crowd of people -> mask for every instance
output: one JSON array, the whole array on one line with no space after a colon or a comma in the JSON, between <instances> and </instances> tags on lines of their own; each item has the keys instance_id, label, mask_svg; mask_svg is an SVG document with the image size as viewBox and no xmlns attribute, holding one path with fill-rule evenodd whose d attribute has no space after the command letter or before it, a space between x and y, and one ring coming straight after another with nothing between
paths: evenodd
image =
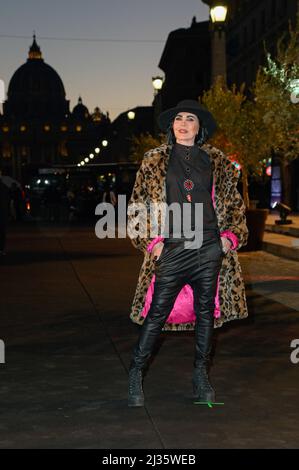
<instances>
[{"instance_id":1,"label":"crowd of people","mask_svg":"<svg viewBox=\"0 0 299 470\"><path fill-rule=\"evenodd\" d=\"M110 168L105 172L91 172L87 175L74 172L48 172L42 171L21 183L7 175L3 176L0 169L0 256L5 255L6 241L6 236L8 225L14 225L31 223L52 224L85 224L95 223L98 219L95 210L99 203L111 203L114 207L116 212L115 219L118 219L118 196L122 195L129 199L135 179L137 167L120 168L112 172Z\"/></svg>"},{"instance_id":2,"label":"crowd of people","mask_svg":"<svg viewBox=\"0 0 299 470\"><path fill-rule=\"evenodd\" d=\"M95 207L102 202L110 202L115 206L117 201L115 188L110 184L100 187L87 182L79 186L54 187L52 186L47 187L42 196L35 200L32 197L32 204L36 206L32 208L32 214L36 213L43 219L52 222L69 222L87 220L92 218L95 214Z\"/></svg>"},{"instance_id":3,"label":"crowd of people","mask_svg":"<svg viewBox=\"0 0 299 470\"><path fill-rule=\"evenodd\" d=\"M41 191L35 191L29 188L23 189L18 183L12 182L8 185L3 181L0 172L0 255L3 256L5 252L7 226L9 222L15 223L34 220L52 223L69 223L90 220L95 216L95 208L99 203L104 202L112 203L115 207L117 204L117 199L115 183L107 181L100 184L95 184L89 180L76 185L68 184L57 185L49 184Z\"/></svg>"}]
</instances>

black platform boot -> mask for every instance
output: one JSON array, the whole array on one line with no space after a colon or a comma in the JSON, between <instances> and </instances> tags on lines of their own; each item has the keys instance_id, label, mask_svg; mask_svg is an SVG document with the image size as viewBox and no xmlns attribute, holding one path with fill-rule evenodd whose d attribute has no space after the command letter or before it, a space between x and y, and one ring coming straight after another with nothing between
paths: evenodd
<instances>
[{"instance_id":1,"label":"black platform boot","mask_svg":"<svg viewBox=\"0 0 299 470\"><path fill-rule=\"evenodd\" d=\"M144 406L143 380L143 371L139 368L134 365L130 366L129 374L128 397L128 407L140 407Z\"/></svg>"},{"instance_id":2,"label":"black platform boot","mask_svg":"<svg viewBox=\"0 0 299 470\"><path fill-rule=\"evenodd\" d=\"M207 363L203 362L201 365L197 365L194 370L192 384L193 382L193 388L194 398L199 401L204 402L216 402L215 391L211 385L209 380L207 368Z\"/></svg>"},{"instance_id":3,"label":"black platform boot","mask_svg":"<svg viewBox=\"0 0 299 470\"><path fill-rule=\"evenodd\" d=\"M194 398L199 401L208 402L215 402L215 391L210 383L208 373L208 365L210 361L210 357L212 345L212 339L214 324L213 316L207 312L201 312L195 328L195 338L196 342L195 347L195 353L194 370L192 382L193 386Z\"/></svg>"},{"instance_id":4,"label":"black platform boot","mask_svg":"<svg viewBox=\"0 0 299 470\"><path fill-rule=\"evenodd\" d=\"M163 325L163 321L157 322L153 322L150 318L148 314L142 327L138 341L133 350L133 357L130 365L129 374L128 401L128 407L137 407L144 406L143 379L143 374L147 369L154 345L161 331Z\"/></svg>"},{"instance_id":5,"label":"black platform boot","mask_svg":"<svg viewBox=\"0 0 299 470\"><path fill-rule=\"evenodd\" d=\"M144 406L144 402L143 381L144 373L148 366L150 355L151 348L152 344L149 340L145 341L145 345L143 342L144 335L142 333L139 337L138 341L134 348L133 353L133 357L129 369L128 394L128 407L140 407ZM142 332L145 332L146 328L143 328ZM142 347L141 349L141 345L146 347Z\"/></svg>"}]
</instances>

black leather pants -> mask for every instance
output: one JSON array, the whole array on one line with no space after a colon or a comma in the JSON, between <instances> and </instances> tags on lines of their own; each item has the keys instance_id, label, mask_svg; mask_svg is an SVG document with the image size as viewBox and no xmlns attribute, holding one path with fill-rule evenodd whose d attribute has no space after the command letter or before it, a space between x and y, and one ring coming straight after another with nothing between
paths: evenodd
<instances>
[{"instance_id":1,"label":"black leather pants","mask_svg":"<svg viewBox=\"0 0 299 470\"><path fill-rule=\"evenodd\" d=\"M131 367L144 368L153 350L156 341L171 311L177 296L186 282L193 288L194 306L196 316L195 339L195 355L194 366L196 367L209 359L214 323L214 310L218 276L224 254L219 234L212 237L204 239L202 247L194 249L188 249L184 247L184 242L172 243L166 239L160 258L156 262L156 267L155 271L156 277L153 297L150 309L141 329L139 339L134 349Z\"/></svg>"}]
</instances>

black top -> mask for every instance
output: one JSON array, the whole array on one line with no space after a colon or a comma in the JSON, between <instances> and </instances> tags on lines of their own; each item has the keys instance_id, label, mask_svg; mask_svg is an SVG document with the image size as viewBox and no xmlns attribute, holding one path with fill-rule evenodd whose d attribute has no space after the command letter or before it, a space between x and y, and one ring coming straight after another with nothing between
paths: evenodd
<instances>
[{"instance_id":1,"label":"black top","mask_svg":"<svg viewBox=\"0 0 299 470\"><path fill-rule=\"evenodd\" d=\"M182 203L191 204L191 229L194 230L195 226L195 203L203 203L203 235L204 239L217 233L218 227L216 215L214 210L211 196L213 179L210 156L196 145L188 146L176 143L173 147L170 157L167 171L166 182L167 204L175 202L179 203L182 211ZM191 233L188 237L188 232L183 235L183 221L181 221L181 229L180 233L173 233L173 215L170 210L169 217L169 238L176 239L190 239ZM187 191L184 187L184 181L187 179L193 180L194 186L191 191ZM192 201L188 202L186 195L189 194L192 196Z\"/></svg>"}]
</instances>

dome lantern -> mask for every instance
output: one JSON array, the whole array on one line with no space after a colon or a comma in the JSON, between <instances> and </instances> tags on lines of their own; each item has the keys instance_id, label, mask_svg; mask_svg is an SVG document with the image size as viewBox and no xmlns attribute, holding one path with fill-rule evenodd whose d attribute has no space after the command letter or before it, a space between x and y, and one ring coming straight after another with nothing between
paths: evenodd
<instances>
[{"instance_id":1,"label":"dome lantern","mask_svg":"<svg viewBox=\"0 0 299 470\"><path fill-rule=\"evenodd\" d=\"M84 120L89 118L89 112L88 108L84 105L81 96L79 96L78 100L78 104L74 107L72 112L74 117L75 117L79 119Z\"/></svg>"},{"instance_id":2,"label":"dome lantern","mask_svg":"<svg viewBox=\"0 0 299 470\"><path fill-rule=\"evenodd\" d=\"M42 54L40 48L37 43L35 33L33 36L33 42L29 50L28 58L31 59L42 59Z\"/></svg>"}]
</instances>

